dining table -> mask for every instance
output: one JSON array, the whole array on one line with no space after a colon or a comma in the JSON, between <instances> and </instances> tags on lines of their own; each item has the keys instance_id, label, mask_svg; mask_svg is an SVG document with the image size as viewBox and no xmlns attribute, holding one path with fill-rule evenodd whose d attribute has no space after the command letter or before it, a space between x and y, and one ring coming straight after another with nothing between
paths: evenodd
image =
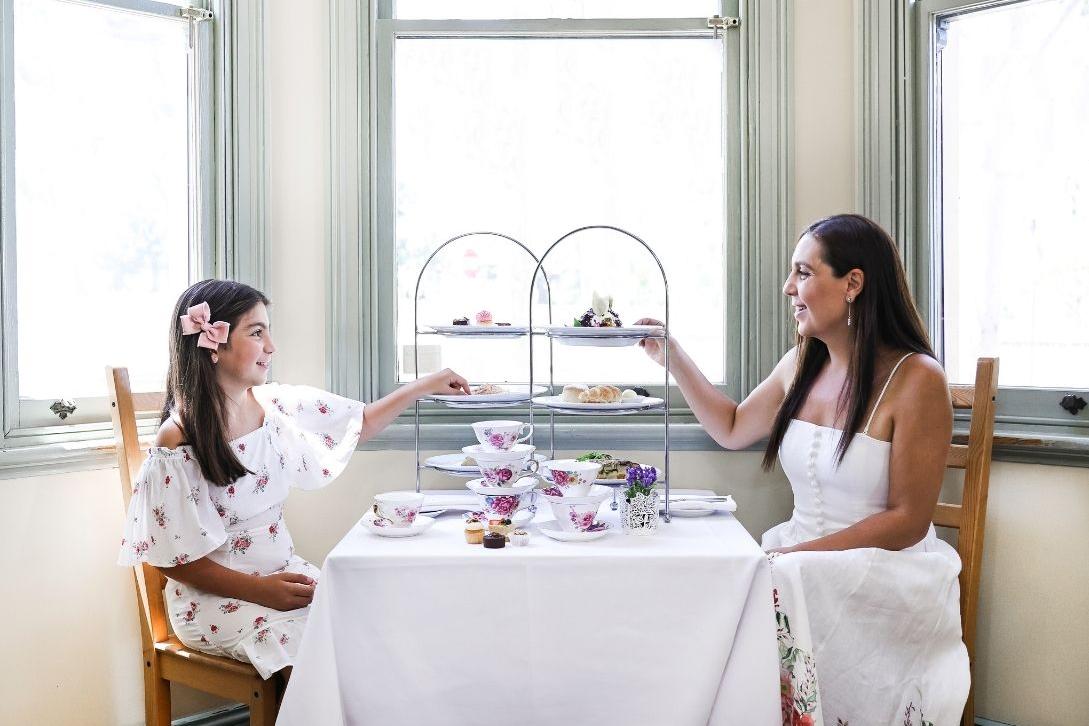
<instances>
[{"instance_id":1,"label":"dining table","mask_svg":"<svg viewBox=\"0 0 1089 726\"><path fill-rule=\"evenodd\" d=\"M286 726L395 725L604 725L643 726L770 725L781 723L778 648L770 570L765 553L730 511L720 508L705 517L675 515L647 537L623 533L616 515L606 503L598 516L610 529L595 541L556 541L540 530L552 520L546 505L524 529L530 533L526 546L491 549L467 543L461 511L446 511L418 536L395 538L378 536L362 521L349 530L326 558L277 723ZM710 497L710 490L680 490L673 496Z\"/></svg>"}]
</instances>

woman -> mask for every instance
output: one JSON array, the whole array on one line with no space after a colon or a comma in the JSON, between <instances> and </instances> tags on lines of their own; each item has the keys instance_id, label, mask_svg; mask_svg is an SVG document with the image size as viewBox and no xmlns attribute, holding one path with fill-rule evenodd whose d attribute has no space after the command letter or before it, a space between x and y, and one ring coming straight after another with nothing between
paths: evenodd
<instances>
[{"instance_id":1,"label":"woman","mask_svg":"<svg viewBox=\"0 0 1089 726\"><path fill-rule=\"evenodd\" d=\"M875 222L857 215L837 215L813 223L797 242L783 293L790 298L798 327L797 345L780 360L773 371L740 405L716 390L677 343L670 340L670 369L698 420L721 446L739 450L767 438L763 465L769 470L777 456L792 486L795 502L792 518L764 533L762 543L771 558L779 636L784 723L871 724L958 723L968 692L968 657L961 639L959 615L959 559L954 549L936 537L930 520L941 488L952 427L952 411L945 375L932 350L906 284L904 271L892 239ZM646 340L641 344L654 361L663 362L660 341Z\"/></svg>"}]
</instances>

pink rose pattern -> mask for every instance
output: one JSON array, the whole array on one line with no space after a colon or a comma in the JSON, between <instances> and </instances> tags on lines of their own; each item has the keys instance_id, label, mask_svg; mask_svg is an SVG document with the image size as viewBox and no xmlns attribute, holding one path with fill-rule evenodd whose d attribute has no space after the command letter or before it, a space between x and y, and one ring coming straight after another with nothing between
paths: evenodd
<instances>
[{"instance_id":1,"label":"pink rose pattern","mask_svg":"<svg viewBox=\"0 0 1089 726\"><path fill-rule=\"evenodd\" d=\"M581 515L572 509L569 514L570 519L575 525L578 530L583 531L588 531L594 523L595 512L587 512Z\"/></svg>"},{"instance_id":2,"label":"pink rose pattern","mask_svg":"<svg viewBox=\"0 0 1089 726\"><path fill-rule=\"evenodd\" d=\"M496 515L497 518L509 518L516 512L520 501L520 496L516 495L485 496L486 509L490 515Z\"/></svg>"},{"instance_id":3,"label":"pink rose pattern","mask_svg":"<svg viewBox=\"0 0 1089 726\"><path fill-rule=\"evenodd\" d=\"M503 486L510 482L513 477L513 472L509 467L495 468L490 468L481 466L481 471L484 476L486 484L494 486Z\"/></svg>"}]
</instances>

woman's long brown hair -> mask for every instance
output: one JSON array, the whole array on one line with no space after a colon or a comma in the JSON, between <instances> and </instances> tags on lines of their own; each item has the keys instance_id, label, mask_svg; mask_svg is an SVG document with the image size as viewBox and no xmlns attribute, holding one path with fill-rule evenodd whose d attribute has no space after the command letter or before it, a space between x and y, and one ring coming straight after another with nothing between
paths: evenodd
<instances>
[{"instance_id":1,"label":"woman's long brown hair","mask_svg":"<svg viewBox=\"0 0 1089 726\"><path fill-rule=\"evenodd\" d=\"M166 396L160 422L165 422L175 411L178 415L185 440L192 447L197 464L206 480L224 487L250 472L237 458L227 440L226 397L216 378L210 349L197 346L198 334L182 336L179 317L187 313L191 306L207 301L211 312L210 322L223 321L229 323L233 332L242 316L259 303L269 304L267 297L258 290L239 282L209 279L193 284L178 299L170 324L170 360L166 384Z\"/></svg>"},{"instance_id":2,"label":"woman's long brown hair","mask_svg":"<svg viewBox=\"0 0 1089 726\"><path fill-rule=\"evenodd\" d=\"M843 214L825 218L810 225L801 236L810 235L821 245L823 260L839 278L856 268L864 273L864 289L853 302L852 323L855 333L844 387L840 394L836 415L837 421L846 410L846 422L837 449L837 463L841 462L869 407L874 383L876 355L879 347L920 353L935 357L926 332L908 288L904 269L893 240L878 224L861 215ZM815 380L829 359L827 346L819 339L797 335L798 361L793 382L777 414L762 462L765 469L770 469L774 463L789 424L803 405Z\"/></svg>"}]
</instances>

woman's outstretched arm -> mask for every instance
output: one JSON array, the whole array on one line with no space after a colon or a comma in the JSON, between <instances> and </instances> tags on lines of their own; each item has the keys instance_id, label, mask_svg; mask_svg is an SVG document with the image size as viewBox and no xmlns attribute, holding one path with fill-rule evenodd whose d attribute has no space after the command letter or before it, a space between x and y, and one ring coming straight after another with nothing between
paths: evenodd
<instances>
[{"instance_id":1,"label":"woman's outstretched arm","mask_svg":"<svg viewBox=\"0 0 1089 726\"><path fill-rule=\"evenodd\" d=\"M670 372L685 399L699 422L718 444L729 449L740 449L748 447L769 435L777 412L793 378L796 353L792 348L779 362L771 374L739 404L716 389L674 338L669 339ZM648 338L640 342L648 356L660 364L665 365L662 340ZM644 317L635 324L642 325L663 325L660 321Z\"/></svg>"}]
</instances>

